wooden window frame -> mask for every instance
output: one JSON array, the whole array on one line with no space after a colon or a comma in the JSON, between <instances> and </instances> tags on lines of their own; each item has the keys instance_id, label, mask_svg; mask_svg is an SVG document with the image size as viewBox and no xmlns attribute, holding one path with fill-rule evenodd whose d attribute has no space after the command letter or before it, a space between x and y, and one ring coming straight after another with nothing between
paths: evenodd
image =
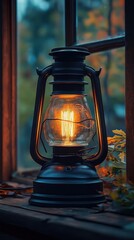
<instances>
[{"instance_id":1,"label":"wooden window frame","mask_svg":"<svg viewBox=\"0 0 134 240\"><path fill-rule=\"evenodd\" d=\"M17 49L16 40L16 0L1 0L0 3L0 72L0 107L1 111L0 118L0 180L7 180L11 179L12 173L17 170L17 165L16 161L17 157L17 143L16 139L17 133L17 93L16 82L17 76L16 72L17 60L16 53ZM91 53L115 49L119 47L126 46L125 54L126 64L126 79L125 83L126 91L126 128L127 144L126 148L127 164L127 175L128 179L134 182L134 150L133 152L134 144L134 126L133 122L134 114L134 80L133 82L134 70L133 62L134 56L134 31L132 30L134 25L133 20L133 16L134 2L130 0L125 0L125 31L126 35L89 43L83 44L76 44L76 0L65 0L65 34L66 46L79 46L88 48Z\"/></svg>"},{"instance_id":2,"label":"wooden window frame","mask_svg":"<svg viewBox=\"0 0 134 240\"><path fill-rule=\"evenodd\" d=\"M125 70L126 68L125 75L126 73L125 80L125 93L126 115L126 147L127 171L127 175L128 179L134 183L134 30L133 32L134 26L134 10L133 12L134 6L134 1L128 0L126 0L125 3L125 30Z\"/></svg>"},{"instance_id":3,"label":"wooden window frame","mask_svg":"<svg viewBox=\"0 0 134 240\"><path fill-rule=\"evenodd\" d=\"M16 154L17 144L16 140L17 130L17 117L16 113L17 109L16 104L17 104L16 93L16 0L1 0L0 3L0 107L1 111L0 118L0 180L9 180L12 172L16 170Z\"/></svg>"}]
</instances>

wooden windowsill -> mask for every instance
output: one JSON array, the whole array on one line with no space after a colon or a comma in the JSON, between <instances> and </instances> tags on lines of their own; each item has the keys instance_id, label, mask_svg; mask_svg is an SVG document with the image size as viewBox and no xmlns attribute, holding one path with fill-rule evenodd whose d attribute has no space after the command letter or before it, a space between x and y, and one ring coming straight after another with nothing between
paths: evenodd
<instances>
[{"instance_id":1,"label":"wooden windowsill","mask_svg":"<svg viewBox=\"0 0 134 240\"><path fill-rule=\"evenodd\" d=\"M7 197L9 198L0 199L0 226L1 234L5 234L5 237L8 233L8 238L0 238L1 239L15 240L18 239L52 239L57 240L64 239L75 240L73 239L82 240L90 239L99 240L101 239L106 240L125 240L134 239L134 217L121 215L107 211L100 212L97 208L92 209L88 208L45 208L33 206L29 205L28 201L30 197L19 198Z\"/></svg>"}]
</instances>

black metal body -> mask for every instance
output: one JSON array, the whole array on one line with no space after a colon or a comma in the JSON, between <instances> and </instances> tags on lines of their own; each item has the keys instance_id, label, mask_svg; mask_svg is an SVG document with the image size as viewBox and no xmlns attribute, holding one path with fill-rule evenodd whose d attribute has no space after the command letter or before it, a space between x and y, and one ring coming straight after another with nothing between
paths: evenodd
<instances>
[{"instance_id":1,"label":"black metal body","mask_svg":"<svg viewBox=\"0 0 134 240\"><path fill-rule=\"evenodd\" d=\"M99 76L101 69L98 71L96 71L92 68L87 66L83 63L84 57L90 53L86 50L81 48L61 48L59 49L55 49L49 54L54 57L55 61L52 65L46 68L41 71L37 70L39 77L38 83L37 90L33 123L31 138L30 150L32 157L35 161L41 165L51 160L40 154L38 148L40 137L41 126L42 114L44 99L45 87L48 76L51 74L54 76L54 81L50 82L50 84L53 84L53 94L84 94L84 86L86 83L84 80L84 76L87 75L91 79L93 95L95 112L96 118L96 122L98 134L99 144L100 147L98 153L91 157L87 158L87 161L92 161L92 164L95 165L99 164L105 159L107 152L107 141L105 124L103 108L100 85Z\"/></svg>"},{"instance_id":2,"label":"black metal body","mask_svg":"<svg viewBox=\"0 0 134 240\"><path fill-rule=\"evenodd\" d=\"M56 48L51 51L50 55L54 57L55 62L52 66L52 70L51 74L53 75L54 79L50 84L53 84L53 90L52 94L84 94L84 85L88 83L84 81L84 75L86 75L85 69L85 65L83 62L85 58L86 55L89 55L89 53L86 49L82 48Z\"/></svg>"},{"instance_id":3,"label":"black metal body","mask_svg":"<svg viewBox=\"0 0 134 240\"><path fill-rule=\"evenodd\" d=\"M55 49L50 53L56 61L52 65L41 71L37 71L39 75L33 123L31 139L31 155L36 162L42 165L42 168L37 178L34 182L34 191L30 200L30 204L42 206L80 206L78 207L90 206L104 201L104 197L101 192L103 188L102 183L97 174L95 169L95 165L100 164L105 159L107 152L107 142L105 125L99 78L100 71L96 71L92 68L87 66L83 63L84 57L90 53L87 50L82 48L61 48L59 49ZM84 94L84 86L86 83L84 79L85 74L91 79L93 94L96 119L97 130L99 142L99 151L93 156L83 160L82 156L78 157L76 152L82 149L82 147L53 147L53 159L48 159L40 154L38 149L41 127L42 112L44 99L45 88L46 80L51 73L55 79L51 83L53 86L53 94Z\"/></svg>"},{"instance_id":4,"label":"black metal body","mask_svg":"<svg viewBox=\"0 0 134 240\"><path fill-rule=\"evenodd\" d=\"M47 166L42 167L41 171L37 178L34 182L34 191L32 195L30 200L30 204L39 206L52 207L89 207L100 203L105 201L105 197L102 193L103 189L103 185L101 180L99 179L95 169L93 166L78 163L66 165L58 162L54 162Z\"/></svg>"}]
</instances>

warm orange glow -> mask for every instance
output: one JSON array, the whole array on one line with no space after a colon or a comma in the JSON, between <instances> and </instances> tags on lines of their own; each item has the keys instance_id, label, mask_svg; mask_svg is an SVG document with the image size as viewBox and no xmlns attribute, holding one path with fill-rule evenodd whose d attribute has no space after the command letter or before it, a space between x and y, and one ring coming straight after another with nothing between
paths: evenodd
<instances>
[{"instance_id":1,"label":"warm orange glow","mask_svg":"<svg viewBox=\"0 0 134 240\"><path fill-rule=\"evenodd\" d=\"M87 146L88 144L91 140L94 133L94 121L92 118L89 107L88 106L87 101L84 95L63 94L61 95L53 95L51 99L50 104L45 114L44 121L44 133L46 141L49 143L49 146Z\"/></svg>"},{"instance_id":2,"label":"warm orange glow","mask_svg":"<svg viewBox=\"0 0 134 240\"><path fill-rule=\"evenodd\" d=\"M66 141L71 141L74 135L74 112L69 110L65 111L63 111L65 110L61 111L61 134L65 142Z\"/></svg>"}]
</instances>

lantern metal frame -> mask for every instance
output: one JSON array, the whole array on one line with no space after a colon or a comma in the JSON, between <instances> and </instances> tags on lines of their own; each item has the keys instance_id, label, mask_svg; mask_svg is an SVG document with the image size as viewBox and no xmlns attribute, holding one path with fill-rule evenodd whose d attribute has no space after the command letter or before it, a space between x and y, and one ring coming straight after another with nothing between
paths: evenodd
<instances>
[{"instance_id":1,"label":"lantern metal frame","mask_svg":"<svg viewBox=\"0 0 134 240\"><path fill-rule=\"evenodd\" d=\"M97 72L91 67L86 66L83 61L89 53L86 48L66 47L65 48L53 49L50 54L54 58L55 62L51 65L41 71L37 70L39 76L37 90L33 123L31 138L31 144L30 149L32 157L36 162L43 166L34 183L34 191L30 199L30 204L41 206L64 207L74 206L77 207L85 207L97 204L105 201L105 197L102 193L103 189L103 183L99 178L96 171L95 166L101 163L105 158L107 154L107 141L105 124L99 77L101 69ZM52 94L84 94L84 86L86 83L83 76L87 75L91 80L93 95L98 136L99 144L99 151L95 154L85 160L76 154L65 154L65 152L74 152L76 153L83 149L83 147L53 147L53 158L49 159L41 155L38 149L41 130L41 124L45 89L47 78L53 74L54 80L50 83L54 85Z\"/></svg>"}]
</instances>

